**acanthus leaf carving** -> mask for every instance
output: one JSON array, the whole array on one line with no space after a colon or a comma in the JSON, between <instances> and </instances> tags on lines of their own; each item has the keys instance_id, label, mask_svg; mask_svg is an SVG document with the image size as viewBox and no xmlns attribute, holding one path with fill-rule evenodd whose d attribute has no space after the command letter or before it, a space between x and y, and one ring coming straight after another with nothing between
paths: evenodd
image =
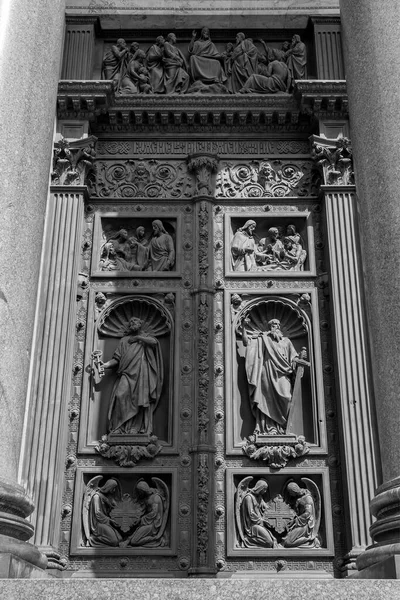
<instances>
[{"instance_id":1,"label":"acanthus leaf carving","mask_svg":"<svg viewBox=\"0 0 400 600\"><path fill-rule=\"evenodd\" d=\"M51 175L52 185L73 185L73 186L90 184L93 173L93 165L96 154L95 145L97 141L96 137L92 136L81 140L70 142L63 138L54 144L53 161L53 169Z\"/></svg>"},{"instance_id":2,"label":"acanthus leaf carving","mask_svg":"<svg viewBox=\"0 0 400 600\"><path fill-rule=\"evenodd\" d=\"M116 162L106 161L96 161L95 166L95 180L92 187L92 193L100 197L135 198L139 197L148 198L187 198L193 195L193 184L187 172L187 168L184 161L176 161L175 164L153 160L128 160Z\"/></svg>"},{"instance_id":3,"label":"acanthus leaf carving","mask_svg":"<svg viewBox=\"0 0 400 600\"><path fill-rule=\"evenodd\" d=\"M350 140L346 137L340 136L335 140L330 140L326 138L316 136L312 136L312 157L315 162L317 167L322 170L325 185L341 185L345 186L354 185L354 177L352 153L352 148Z\"/></svg>"},{"instance_id":4,"label":"acanthus leaf carving","mask_svg":"<svg viewBox=\"0 0 400 600\"><path fill-rule=\"evenodd\" d=\"M279 160L265 160L254 160L247 163L238 163L224 162L217 176L216 193L216 198L228 197L247 198L282 197L287 196L293 192L305 175L304 170L294 163L283 163ZM298 195L304 195L302 189Z\"/></svg>"},{"instance_id":5,"label":"acanthus leaf carving","mask_svg":"<svg viewBox=\"0 0 400 600\"><path fill-rule=\"evenodd\" d=\"M269 468L279 469L285 467L289 460L303 456L309 453L310 447L303 436L299 436L292 440L288 440L282 443L264 443L258 440L256 435L250 435L242 447L244 454L253 460L262 460Z\"/></svg>"},{"instance_id":6,"label":"acanthus leaf carving","mask_svg":"<svg viewBox=\"0 0 400 600\"><path fill-rule=\"evenodd\" d=\"M195 193L198 195L202 195L211 196L213 193L212 178L211 180L212 174L217 172L218 168L218 162L219 158L217 155L205 154L195 154L188 157L188 170L196 175L196 186Z\"/></svg>"},{"instance_id":7,"label":"acanthus leaf carving","mask_svg":"<svg viewBox=\"0 0 400 600\"><path fill-rule=\"evenodd\" d=\"M124 444L120 442L117 444L113 443L109 443L109 437L105 434L99 443L95 448L98 453L105 458L112 459L121 467L134 467L141 459L152 459L160 453L163 447L158 442L158 438L153 435L149 437L147 445Z\"/></svg>"}]
</instances>

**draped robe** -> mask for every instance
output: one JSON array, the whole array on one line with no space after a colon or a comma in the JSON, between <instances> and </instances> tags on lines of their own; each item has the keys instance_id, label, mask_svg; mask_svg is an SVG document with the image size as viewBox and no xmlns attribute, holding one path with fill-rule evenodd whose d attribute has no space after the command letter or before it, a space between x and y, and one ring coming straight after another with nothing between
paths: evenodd
<instances>
[{"instance_id":1,"label":"draped robe","mask_svg":"<svg viewBox=\"0 0 400 600\"><path fill-rule=\"evenodd\" d=\"M118 362L118 377L112 393L108 416L110 432L128 433L139 433L143 420L143 408L153 412L160 397L163 381L163 365L160 346L157 339L143 332L138 335L128 335L122 339L113 356Z\"/></svg>"},{"instance_id":2,"label":"draped robe","mask_svg":"<svg viewBox=\"0 0 400 600\"><path fill-rule=\"evenodd\" d=\"M189 50L190 54L190 69L193 80L195 81L199 80L206 84L211 83L223 83L227 79L219 60L220 54L213 42L209 39L201 39L194 42L192 50Z\"/></svg>"},{"instance_id":3,"label":"draped robe","mask_svg":"<svg viewBox=\"0 0 400 600\"><path fill-rule=\"evenodd\" d=\"M246 351L245 366L249 387L249 392L252 412L256 416L256 411L269 418L283 430L286 429L289 406L292 396L291 377L294 371L293 367L294 361L298 354L290 340L284 337L278 342L265 332L255 337L249 337L248 344Z\"/></svg>"}]
</instances>

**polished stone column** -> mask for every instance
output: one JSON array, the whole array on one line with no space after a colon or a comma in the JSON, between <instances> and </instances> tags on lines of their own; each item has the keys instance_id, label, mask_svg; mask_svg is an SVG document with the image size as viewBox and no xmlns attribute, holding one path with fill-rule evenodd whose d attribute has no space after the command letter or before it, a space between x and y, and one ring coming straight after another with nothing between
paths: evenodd
<instances>
[{"instance_id":1,"label":"polished stone column","mask_svg":"<svg viewBox=\"0 0 400 600\"><path fill-rule=\"evenodd\" d=\"M371 528L371 534L375 542L356 562L361 571L384 560L391 560L394 565L400 554L400 374L399 361L400 339L400 240L398 233L400 225L400 140L399 117L400 95L400 3L391 1L364 0L360 2L341 0L343 42L348 88L350 120L360 217L371 351L383 473L383 483L376 493L370 508L378 520ZM369 570L372 577L380 576L378 572ZM387 572L381 562L382 572L387 576Z\"/></svg>"},{"instance_id":2,"label":"polished stone column","mask_svg":"<svg viewBox=\"0 0 400 600\"><path fill-rule=\"evenodd\" d=\"M355 560L370 542L369 529L371 522L369 511L369 500L377 484L377 466L379 451L376 436L376 424L370 370L370 359L366 331L366 319L358 229L357 208L350 141L345 138L330 140L323 137L312 136L312 156L321 168L324 182L323 187L329 255L329 273L333 314L337 380L337 402L341 425L343 445L343 467L345 471L348 506L346 521L348 525L347 536L348 552L342 570L355 569Z\"/></svg>"},{"instance_id":3,"label":"polished stone column","mask_svg":"<svg viewBox=\"0 0 400 600\"><path fill-rule=\"evenodd\" d=\"M216 573L215 556L215 521L214 506L215 484L215 446L213 424L214 417L213 396L212 391L214 387L213 356L213 313L215 288L213 284L213 271L210 267L213 263L212 231L214 178L218 165L218 158L213 155L191 155L188 159L188 170L194 174L196 185L194 201L196 209L195 243L197 260L194 266L194 304L196 316L197 335L195 339L195 355L197 362L195 377L195 413L193 437L195 443L192 449L193 487L196 491L194 498L192 545L193 563L188 575L200 577L210 577Z\"/></svg>"},{"instance_id":4,"label":"polished stone column","mask_svg":"<svg viewBox=\"0 0 400 600\"><path fill-rule=\"evenodd\" d=\"M93 161L96 138L92 137L69 143L63 140L55 144L51 193L48 204L42 257L41 280L38 301L37 331L33 350L32 371L26 432L23 443L22 479L36 504L36 510L33 514L33 523L35 527L35 543L48 559L48 568L63 569L63 561L58 552L60 537L60 526L62 495L66 462L68 406L72 393L74 346L76 326L78 279L82 249L82 235L84 204L87 189L84 184ZM82 367L75 365L75 371Z\"/></svg>"},{"instance_id":5,"label":"polished stone column","mask_svg":"<svg viewBox=\"0 0 400 600\"><path fill-rule=\"evenodd\" d=\"M0 248L1 261L0 278L0 326L2 341L0 345L0 427L1 431L0 450L0 513L0 554L17 557L18 569L9 571L9 576L29 576L32 568L23 569L21 559L43 567L46 561L35 547L25 541L31 537L34 528L24 520L34 508L17 482L19 457L23 425L40 264L44 219L48 190L57 87L59 77L64 23L64 0L44 0L34 5L28 0L15 0L0 3L0 99L1 111L0 134L0 203L1 225Z\"/></svg>"}]
</instances>

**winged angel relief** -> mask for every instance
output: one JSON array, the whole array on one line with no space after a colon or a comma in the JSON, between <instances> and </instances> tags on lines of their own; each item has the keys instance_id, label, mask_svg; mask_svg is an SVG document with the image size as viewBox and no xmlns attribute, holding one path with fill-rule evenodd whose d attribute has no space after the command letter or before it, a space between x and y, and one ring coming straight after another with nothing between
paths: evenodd
<instances>
[{"instance_id":1,"label":"winged angel relief","mask_svg":"<svg viewBox=\"0 0 400 600\"><path fill-rule=\"evenodd\" d=\"M292 190L294 190L304 176L303 171L293 164L280 165L280 161L273 161L274 165L268 161L252 161L247 164L237 164L225 163L218 175L217 180L217 192L216 197L260 198L269 197L283 197L289 195Z\"/></svg>"},{"instance_id":2,"label":"winged angel relief","mask_svg":"<svg viewBox=\"0 0 400 600\"><path fill-rule=\"evenodd\" d=\"M267 500L269 485L265 479L259 479L254 486L250 487L253 477L249 476L244 478L238 485L235 500L235 517L238 535L237 547L246 548L321 548L321 542L319 534L321 518L321 498L317 483L305 477L300 480L306 486L302 488L292 480L286 481L281 494L277 494L271 499Z\"/></svg>"},{"instance_id":3,"label":"winged angel relief","mask_svg":"<svg viewBox=\"0 0 400 600\"><path fill-rule=\"evenodd\" d=\"M122 494L120 482L115 478L108 479L104 485L99 485L104 476L98 475L89 481L84 491L82 519L83 523L84 539L82 545L89 547L150 547L168 546L168 536L166 530L170 506L170 495L168 487L165 482L156 477L151 478L152 487L142 479L137 482L131 494L127 493Z\"/></svg>"}]
</instances>

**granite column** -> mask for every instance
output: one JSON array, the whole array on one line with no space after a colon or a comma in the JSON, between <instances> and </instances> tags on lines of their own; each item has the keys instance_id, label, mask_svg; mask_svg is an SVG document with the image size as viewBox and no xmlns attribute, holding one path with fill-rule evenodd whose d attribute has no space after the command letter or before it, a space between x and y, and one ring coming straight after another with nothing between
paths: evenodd
<instances>
[{"instance_id":1,"label":"granite column","mask_svg":"<svg viewBox=\"0 0 400 600\"><path fill-rule=\"evenodd\" d=\"M24 520L33 511L33 505L18 481L18 467L29 373L30 353L33 332L45 211L48 191L57 88L60 70L64 22L64 0L45 0L34 5L27 0L3 1L0 6L0 78L3 84L0 88L0 103L2 110L0 129L0 213L2 217L2 232L0 238L0 252L2 259L0 278L0 329L2 333L2 343L0 347L0 425L1 431L0 454L0 552L3 556L1 576L29 577L34 565L44 567L47 560L27 540L32 536L33 527ZM8 560L9 572L3 560ZM21 559L27 560L25 568Z\"/></svg>"},{"instance_id":2,"label":"granite column","mask_svg":"<svg viewBox=\"0 0 400 600\"><path fill-rule=\"evenodd\" d=\"M400 340L400 239L397 233L400 226L400 205L399 201L400 179L400 146L399 117L400 95L399 81L400 73L400 6L397 2L366 0L356 3L349 0L341 0L342 28L349 101L350 123L359 206L370 340L380 446L382 459L383 482L376 492L371 504L371 511L377 519L370 530L374 543L356 561L361 576L378 577L396 576L396 564L400 559L400 404L399 400L400 378L399 360ZM389 562L392 566L392 576L388 569Z\"/></svg>"}]
</instances>

